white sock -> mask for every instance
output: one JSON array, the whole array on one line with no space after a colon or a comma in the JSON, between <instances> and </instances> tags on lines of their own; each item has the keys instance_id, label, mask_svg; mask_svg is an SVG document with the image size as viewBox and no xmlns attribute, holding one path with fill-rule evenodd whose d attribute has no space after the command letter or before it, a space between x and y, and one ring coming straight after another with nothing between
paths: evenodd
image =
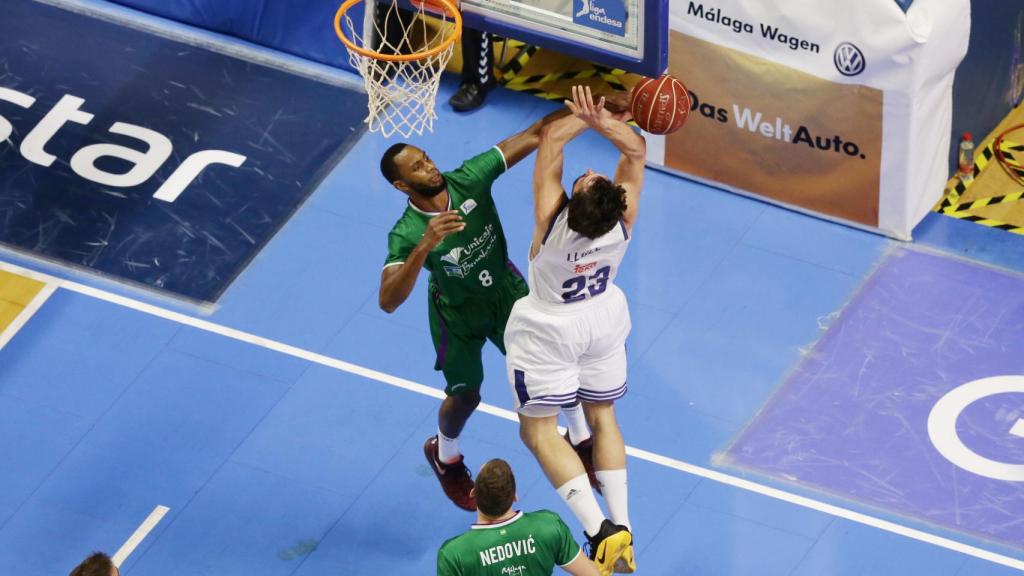
<instances>
[{"instance_id":1,"label":"white sock","mask_svg":"<svg viewBox=\"0 0 1024 576\"><path fill-rule=\"evenodd\" d=\"M575 447L592 436L586 421L584 412L580 403L570 406L563 406L562 411L565 415L567 420L570 441Z\"/></svg>"},{"instance_id":2,"label":"white sock","mask_svg":"<svg viewBox=\"0 0 1024 576\"><path fill-rule=\"evenodd\" d=\"M450 438L444 435L439 428L437 435L438 440L439 458L442 463L451 463L458 459L461 454L457 438Z\"/></svg>"},{"instance_id":3,"label":"white sock","mask_svg":"<svg viewBox=\"0 0 1024 576\"><path fill-rule=\"evenodd\" d=\"M563 499L580 522L588 535L592 536L597 534L605 517L591 489L587 475L583 474L574 478L557 488L557 494Z\"/></svg>"},{"instance_id":4,"label":"white sock","mask_svg":"<svg viewBox=\"0 0 1024 576\"><path fill-rule=\"evenodd\" d=\"M613 523L625 526L631 530L631 526L628 516L628 500L627 473L626 469L618 469L614 470L596 470L595 475L600 486L609 511L609 515Z\"/></svg>"}]
</instances>

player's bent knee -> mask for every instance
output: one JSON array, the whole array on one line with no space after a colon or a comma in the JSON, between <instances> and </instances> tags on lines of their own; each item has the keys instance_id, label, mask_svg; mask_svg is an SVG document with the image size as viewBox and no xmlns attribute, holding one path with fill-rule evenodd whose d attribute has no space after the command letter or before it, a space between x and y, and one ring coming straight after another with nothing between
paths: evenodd
<instances>
[{"instance_id":1,"label":"player's bent knee","mask_svg":"<svg viewBox=\"0 0 1024 576\"><path fill-rule=\"evenodd\" d=\"M520 437L524 444L533 451L545 440L545 437L552 437L559 438L557 427L557 414L553 416L535 417L526 415L520 412Z\"/></svg>"},{"instance_id":2,"label":"player's bent knee","mask_svg":"<svg viewBox=\"0 0 1024 576\"><path fill-rule=\"evenodd\" d=\"M536 435L525 423L521 422L519 429L519 436L524 445L528 447L532 452L536 445Z\"/></svg>"},{"instance_id":3,"label":"player's bent knee","mask_svg":"<svg viewBox=\"0 0 1024 576\"><path fill-rule=\"evenodd\" d=\"M614 410L614 403L610 401L593 403L595 402L582 401L582 404L587 422L590 427L595 430L603 426L610 425L617 425Z\"/></svg>"},{"instance_id":4,"label":"player's bent knee","mask_svg":"<svg viewBox=\"0 0 1024 576\"><path fill-rule=\"evenodd\" d=\"M466 409L473 410L479 405L482 400L482 398L478 390L467 390L465 391L451 396L460 406Z\"/></svg>"},{"instance_id":5,"label":"player's bent knee","mask_svg":"<svg viewBox=\"0 0 1024 576\"><path fill-rule=\"evenodd\" d=\"M592 415L595 417L614 417L614 401L607 401L595 402L584 400L580 402L588 418Z\"/></svg>"}]
</instances>

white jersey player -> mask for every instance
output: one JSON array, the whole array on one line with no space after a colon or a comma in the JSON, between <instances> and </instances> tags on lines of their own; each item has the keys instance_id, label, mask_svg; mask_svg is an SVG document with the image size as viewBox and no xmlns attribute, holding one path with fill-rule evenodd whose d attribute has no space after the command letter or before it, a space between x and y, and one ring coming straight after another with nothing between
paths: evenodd
<instances>
[{"instance_id":1,"label":"white jersey player","mask_svg":"<svg viewBox=\"0 0 1024 576\"><path fill-rule=\"evenodd\" d=\"M566 103L574 115L550 124L542 131L534 172L535 229L530 250L529 281L531 293L515 303L505 331L508 372L521 425L520 436L538 460L550 481L581 523L590 542L590 553L602 574L635 571L627 501L625 448L612 405L627 392L625 341L631 328L626 298L614 281L636 218L646 153L644 138L625 123L628 112L614 113L605 108L604 98L594 104L589 88L573 87L573 101ZM614 179L589 170L574 181L568 198L562 186L563 146L590 127L613 143L621 153ZM605 516L597 502L580 459L557 431L558 407L581 400L593 434L593 457L596 479L605 496L609 515ZM615 104L619 109L626 108L621 98Z\"/></svg>"}]
</instances>

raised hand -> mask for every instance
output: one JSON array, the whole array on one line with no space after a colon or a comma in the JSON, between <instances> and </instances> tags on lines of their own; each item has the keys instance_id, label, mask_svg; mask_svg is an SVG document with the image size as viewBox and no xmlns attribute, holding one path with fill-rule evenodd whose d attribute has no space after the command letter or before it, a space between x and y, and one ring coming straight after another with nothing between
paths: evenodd
<instances>
[{"instance_id":1,"label":"raised hand","mask_svg":"<svg viewBox=\"0 0 1024 576\"><path fill-rule=\"evenodd\" d=\"M630 117L628 106L628 93L621 93L613 95L610 100L606 101L605 97L600 97L595 104L590 87L577 85L572 88L573 100L564 102L574 115L585 122L593 128L597 128L611 121L627 121Z\"/></svg>"},{"instance_id":2,"label":"raised hand","mask_svg":"<svg viewBox=\"0 0 1024 576\"><path fill-rule=\"evenodd\" d=\"M604 108L606 98L602 97L595 103L589 86L576 85L572 87L572 101L565 101L566 104L576 117L582 120L592 127L598 126L605 120L610 118L611 113Z\"/></svg>"}]
</instances>

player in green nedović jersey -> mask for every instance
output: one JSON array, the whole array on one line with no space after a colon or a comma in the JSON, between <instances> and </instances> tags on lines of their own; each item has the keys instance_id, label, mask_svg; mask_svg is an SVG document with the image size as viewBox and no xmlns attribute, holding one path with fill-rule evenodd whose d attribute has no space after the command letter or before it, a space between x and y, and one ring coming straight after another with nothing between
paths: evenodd
<instances>
[{"instance_id":1,"label":"player in green nedovi\u0107 jersey","mask_svg":"<svg viewBox=\"0 0 1024 576\"><path fill-rule=\"evenodd\" d=\"M407 207L388 235L388 253L381 278L379 305L385 312L393 312L408 298L422 269L429 273L428 307L429 325L436 353L435 369L444 372L446 397L439 409L437 434L427 439L423 450L446 495L459 507L469 511L477 509L470 493L474 485L456 440L481 400L480 389L483 379L482 348L489 340L504 354L504 329L514 302L528 293L527 283L509 259L506 240L492 195L492 184L502 174L537 149L544 126L568 113L565 109L550 114L488 150L469 159L455 170L442 173L423 149L404 143L393 144L384 154L380 162L382 175L397 189L408 196ZM589 430L579 403L565 408L572 442L582 460L589 454Z\"/></svg>"},{"instance_id":2,"label":"player in green nedovi\u0107 jersey","mask_svg":"<svg viewBox=\"0 0 1024 576\"><path fill-rule=\"evenodd\" d=\"M507 461L494 459L487 462L478 473L473 492L477 506L477 520L467 532L446 541L439 550L437 556L437 576L550 576L556 564L574 576L599 576L598 568L582 551L562 519L553 512L546 510L525 513L511 509L517 497L515 479Z\"/></svg>"}]
</instances>

